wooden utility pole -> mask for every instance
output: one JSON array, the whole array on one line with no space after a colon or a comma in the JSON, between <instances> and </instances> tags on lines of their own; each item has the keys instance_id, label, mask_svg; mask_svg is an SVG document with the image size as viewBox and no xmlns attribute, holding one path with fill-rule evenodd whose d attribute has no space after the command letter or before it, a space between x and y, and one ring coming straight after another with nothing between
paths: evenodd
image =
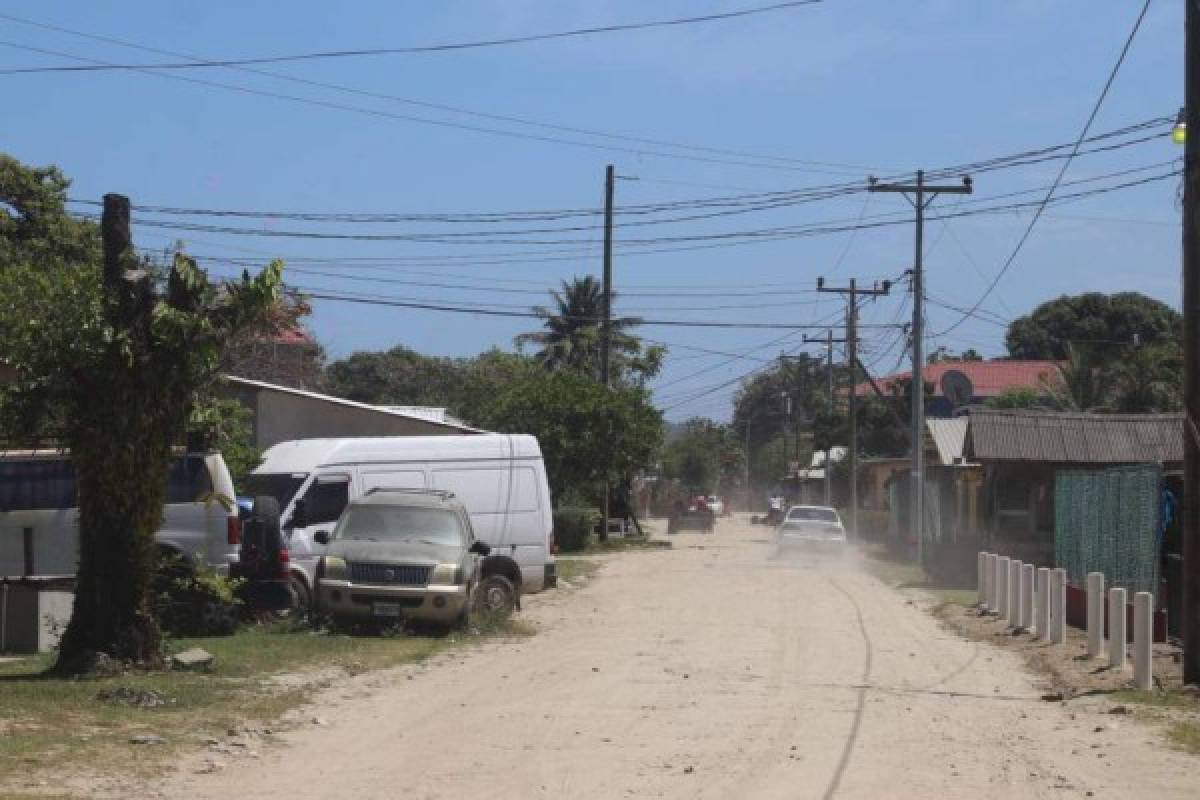
<instances>
[{"instance_id":1,"label":"wooden utility pole","mask_svg":"<svg viewBox=\"0 0 1200 800\"><path fill-rule=\"evenodd\" d=\"M858 460L857 431L857 321L859 296L880 296L888 294L891 284L887 281L870 289L861 289L857 287L856 279L850 279L848 287L843 288L825 287L823 276L817 280L817 292L828 292L848 295L846 319L846 360L849 376L848 415L848 452L850 475L849 483L850 501L850 535L858 537L858 498L857 475Z\"/></svg>"},{"instance_id":2,"label":"wooden utility pole","mask_svg":"<svg viewBox=\"0 0 1200 800\"><path fill-rule=\"evenodd\" d=\"M834 339L832 329L828 329L824 338L804 336L802 340L806 343L817 343L822 342L826 344L827 370L828 414L832 421L834 410L833 343L847 343L847 338ZM831 459L832 447L831 441L825 450L824 469L824 501L826 506L832 506L832 463Z\"/></svg>"},{"instance_id":3,"label":"wooden utility pole","mask_svg":"<svg viewBox=\"0 0 1200 800\"><path fill-rule=\"evenodd\" d=\"M1200 200L1200 0L1186 0L1185 33L1185 95L1184 118L1187 135L1185 144L1182 229L1184 344L1184 402L1185 406L1183 516L1183 625L1184 650L1183 679L1186 684L1200 685L1200 432L1196 426L1200 416L1200 210L1197 205Z\"/></svg>"},{"instance_id":4,"label":"wooden utility pole","mask_svg":"<svg viewBox=\"0 0 1200 800\"><path fill-rule=\"evenodd\" d=\"M601 381L606 389L611 385L611 322L612 300L612 253L614 189L615 177L614 166L610 164L606 168L603 261L603 300L601 336ZM611 486L606 478L602 506L603 517L600 536L601 540L607 540L610 509L610 494Z\"/></svg>"},{"instance_id":5,"label":"wooden utility pole","mask_svg":"<svg viewBox=\"0 0 1200 800\"><path fill-rule=\"evenodd\" d=\"M869 192L901 193L911 202L915 210L916 229L914 266L912 272L912 287L913 297L911 395L912 399L911 428L911 509L910 526L916 537L918 563L924 564L924 433L925 421L923 372L924 360L924 304L923 243L924 212L939 194L970 194L972 190L971 178L963 177L961 185L930 186L926 184L923 170L917 170L915 184L880 184L871 178Z\"/></svg>"}]
</instances>

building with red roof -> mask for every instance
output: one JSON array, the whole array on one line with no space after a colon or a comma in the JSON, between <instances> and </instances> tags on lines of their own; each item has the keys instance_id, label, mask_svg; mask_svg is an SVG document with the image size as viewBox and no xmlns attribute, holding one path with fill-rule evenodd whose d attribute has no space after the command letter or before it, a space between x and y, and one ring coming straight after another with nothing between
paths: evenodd
<instances>
[{"instance_id":1,"label":"building with red roof","mask_svg":"<svg viewBox=\"0 0 1200 800\"><path fill-rule=\"evenodd\" d=\"M993 359L974 361L942 361L927 365L923 371L925 383L933 385L933 392L927 396L927 413L932 416L951 416L957 405L981 404L1011 388L1029 388L1039 392L1052 391L1063 386L1058 362L1049 360L1017 360ZM970 383L970 402L957 404L945 395L942 378L950 371L961 373ZM911 371L905 371L875 379L875 384L884 394L893 394L900 391L899 385L911 382ZM870 382L861 382L854 388L859 397L875 393Z\"/></svg>"}]
</instances>

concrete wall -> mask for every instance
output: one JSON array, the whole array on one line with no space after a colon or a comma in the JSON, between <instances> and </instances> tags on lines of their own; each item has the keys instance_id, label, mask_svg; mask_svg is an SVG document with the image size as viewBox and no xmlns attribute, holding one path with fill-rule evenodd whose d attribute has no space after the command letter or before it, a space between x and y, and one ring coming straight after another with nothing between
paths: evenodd
<instances>
[{"instance_id":1,"label":"concrete wall","mask_svg":"<svg viewBox=\"0 0 1200 800\"><path fill-rule=\"evenodd\" d=\"M402 435L406 436L451 435L465 432L456 428L419 419L341 404L320 398L230 384L221 388L224 393L245 405L254 413L254 428L257 447L264 449L283 441L312 438Z\"/></svg>"}]
</instances>

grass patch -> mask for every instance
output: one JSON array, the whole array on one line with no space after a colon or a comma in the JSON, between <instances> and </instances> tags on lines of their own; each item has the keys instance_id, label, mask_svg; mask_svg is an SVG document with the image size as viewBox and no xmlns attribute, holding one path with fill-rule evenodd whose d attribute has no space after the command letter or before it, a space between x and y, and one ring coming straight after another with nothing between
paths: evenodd
<instances>
[{"instance_id":1,"label":"grass patch","mask_svg":"<svg viewBox=\"0 0 1200 800\"><path fill-rule=\"evenodd\" d=\"M670 549L673 545L668 541L636 536L627 536L625 537L611 537L605 541L594 540L589 542L583 554L601 554L639 550L653 550Z\"/></svg>"},{"instance_id":2,"label":"grass patch","mask_svg":"<svg viewBox=\"0 0 1200 800\"><path fill-rule=\"evenodd\" d=\"M1144 691L1131 689L1114 691L1110 697L1114 702L1141 705L1157 708L1182 709L1200 710L1200 699L1195 694L1179 690L1156 690Z\"/></svg>"},{"instance_id":3,"label":"grass patch","mask_svg":"<svg viewBox=\"0 0 1200 800\"><path fill-rule=\"evenodd\" d=\"M593 576L599 570L600 565L594 561L580 557L565 557L559 556L557 562L558 579L569 582L573 582Z\"/></svg>"},{"instance_id":4,"label":"grass patch","mask_svg":"<svg viewBox=\"0 0 1200 800\"><path fill-rule=\"evenodd\" d=\"M110 773L138 776L154 775L180 748L200 746L206 738L222 736L228 728L275 720L286 711L303 704L317 687L311 682L271 680L284 673L301 673L334 668L346 675L420 661L445 650L492 636L531 634L532 627L514 619L482 625L478 634L452 633L441 635L352 636L324 633L284 625L248 628L230 637L179 640L171 643L173 652L198 645L217 657L211 672L132 672L117 676L91 679L59 679L44 675L53 660L52 654L0 665L0 794L19 787L14 780L41 773L95 769ZM168 701L165 705L144 707L99 699L100 693L122 688L133 693L151 693ZM164 746L133 745L129 737L148 732L165 738Z\"/></svg>"},{"instance_id":5,"label":"grass patch","mask_svg":"<svg viewBox=\"0 0 1200 800\"><path fill-rule=\"evenodd\" d=\"M1200 754L1200 723L1190 722L1177 722L1170 727L1167 732L1168 740L1181 749L1192 754Z\"/></svg>"}]
</instances>

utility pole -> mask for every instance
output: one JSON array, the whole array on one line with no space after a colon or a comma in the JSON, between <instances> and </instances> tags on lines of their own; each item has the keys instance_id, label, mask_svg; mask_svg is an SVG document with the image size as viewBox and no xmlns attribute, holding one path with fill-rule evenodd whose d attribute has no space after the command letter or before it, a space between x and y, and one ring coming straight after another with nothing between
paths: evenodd
<instances>
[{"instance_id":1,"label":"utility pole","mask_svg":"<svg viewBox=\"0 0 1200 800\"><path fill-rule=\"evenodd\" d=\"M849 482L850 498L850 530L852 536L858 537L858 498L857 475L858 460L857 433L857 396L856 392L857 376L857 321L859 296L881 296L889 293L891 284L887 281L870 289L862 289L858 288L856 279L851 279L847 288L825 287L823 277L819 277L817 283L817 291L844 294L848 296L845 340L847 347L846 359L849 370L848 425L848 449L850 476Z\"/></svg>"},{"instance_id":2,"label":"utility pole","mask_svg":"<svg viewBox=\"0 0 1200 800\"><path fill-rule=\"evenodd\" d=\"M610 164L606 168L603 261L603 301L601 339L601 381L606 389L610 386L611 344L612 277L613 208L615 175L614 166ZM603 519L601 527L601 540L607 540L610 509L610 484L606 479L602 507Z\"/></svg>"},{"instance_id":3,"label":"utility pole","mask_svg":"<svg viewBox=\"0 0 1200 800\"><path fill-rule=\"evenodd\" d=\"M1185 408L1183 518L1183 607L1184 647L1183 679L1185 684L1200 684L1200 495L1200 431L1196 428L1200 415L1200 209L1197 204L1200 200L1200 0L1186 0L1185 25L1185 95L1184 118L1186 125L1182 222L1184 346L1184 402Z\"/></svg>"},{"instance_id":4,"label":"utility pole","mask_svg":"<svg viewBox=\"0 0 1200 800\"><path fill-rule=\"evenodd\" d=\"M969 194L973 191L971 179L964 175L961 185L927 185L923 170L917 170L915 184L881 184L871 177L868 188L870 192L902 193L914 207L916 226L914 267L912 271L913 317L911 332L912 340L911 398L912 402L911 427L911 514L910 521L911 529L916 535L918 564L924 564L924 435L925 419L923 369L924 363L924 301L923 244L924 212L939 194Z\"/></svg>"},{"instance_id":5,"label":"utility pole","mask_svg":"<svg viewBox=\"0 0 1200 800\"><path fill-rule=\"evenodd\" d=\"M847 343L847 338L834 339L832 329L828 329L824 338L810 337L806 334L803 338L804 343L811 343L824 342L826 346L827 366L828 411L831 421L833 417L834 405L833 348L834 342ZM832 443L831 441L825 451L824 468L824 501L826 506L832 506L832 463L831 459Z\"/></svg>"}]
</instances>

